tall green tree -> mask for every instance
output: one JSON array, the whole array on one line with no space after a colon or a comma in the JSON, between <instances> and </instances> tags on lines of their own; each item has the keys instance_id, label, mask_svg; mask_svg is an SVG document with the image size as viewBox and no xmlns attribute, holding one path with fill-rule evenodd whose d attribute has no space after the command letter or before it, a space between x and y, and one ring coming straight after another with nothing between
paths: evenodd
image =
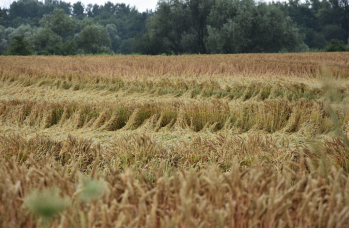
<instances>
[{"instance_id":1,"label":"tall green tree","mask_svg":"<svg viewBox=\"0 0 349 228\"><path fill-rule=\"evenodd\" d=\"M206 40L208 35L207 25L207 20L210 13L215 3L215 0L186 0L185 4L189 7L190 13L190 21L191 27L187 34L193 38L192 42L188 42L189 47L193 53L198 53L207 54Z\"/></svg>"},{"instance_id":2,"label":"tall green tree","mask_svg":"<svg viewBox=\"0 0 349 228\"><path fill-rule=\"evenodd\" d=\"M5 27L0 25L0 54L3 54L10 46L11 42L11 38L10 34L14 32L15 30L15 29L10 27L6 28Z\"/></svg>"},{"instance_id":3,"label":"tall green tree","mask_svg":"<svg viewBox=\"0 0 349 228\"><path fill-rule=\"evenodd\" d=\"M33 53L30 42L29 41L25 39L25 35L20 35L12 37L13 41L10 46L8 50L5 53L5 55L18 55L25 56L32 55Z\"/></svg>"},{"instance_id":4,"label":"tall green tree","mask_svg":"<svg viewBox=\"0 0 349 228\"><path fill-rule=\"evenodd\" d=\"M121 43L121 40L119 36L118 37L118 32L115 24L108 24L106 27L107 30L109 34L111 41L111 46L113 51L116 52L117 52L119 47Z\"/></svg>"},{"instance_id":5,"label":"tall green tree","mask_svg":"<svg viewBox=\"0 0 349 228\"><path fill-rule=\"evenodd\" d=\"M291 18L285 18L281 10L275 6L262 3L255 4L253 0L217 0L209 17L207 45L211 53L242 53L277 52L282 50L291 51L296 51L302 43L302 38L299 34L297 29L292 23Z\"/></svg>"},{"instance_id":6,"label":"tall green tree","mask_svg":"<svg viewBox=\"0 0 349 228\"><path fill-rule=\"evenodd\" d=\"M79 1L73 4L73 15L79 17L85 16L84 15L84 6L81 1Z\"/></svg>"},{"instance_id":7,"label":"tall green tree","mask_svg":"<svg viewBox=\"0 0 349 228\"><path fill-rule=\"evenodd\" d=\"M38 54L45 54L45 55L49 54L53 54L54 53L49 50L53 50L55 45L56 45L62 42L62 38L50 29L48 28L39 28L36 32L31 38L31 42L34 48L34 51Z\"/></svg>"},{"instance_id":8,"label":"tall green tree","mask_svg":"<svg viewBox=\"0 0 349 228\"><path fill-rule=\"evenodd\" d=\"M75 19L66 14L65 14L63 9L55 9L53 13L52 14L44 15L43 19L40 22L40 24L43 28L52 30L54 32L59 36L62 37L67 35L71 35L77 28L78 23Z\"/></svg>"},{"instance_id":9,"label":"tall green tree","mask_svg":"<svg viewBox=\"0 0 349 228\"><path fill-rule=\"evenodd\" d=\"M93 24L94 25L87 25L87 26L83 28L78 37L77 40L78 47L82 49L86 53L98 54L99 53L110 52L111 42L110 36L107 29L101 25L97 25Z\"/></svg>"},{"instance_id":10,"label":"tall green tree","mask_svg":"<svg viewBox=\"0 0 349 228\"><path fill-rule=\"evenodd\" d=\"M162 38L165 42L169 44L169 49L175 53L180 54L185 52L185 37L190 27L189 20L190 22L190 10L183 0L169 0L167 1L162 1L158 2L157 12L154 16L150 18L147 24L147 29L149 33L151 38ZM191 38L187 38L187 40Z\"/></svg>"},{"instance_id":11,"label":"tall green tree","mask_svg":"<svg viewBox=\"0 0 349 228\"><path fill-rule=\"evenodd\" d=\"M323 1L322 3L322 7L319 12L319 22L322 26L321 25L322 28L326 26L327 25L332 25L340 27L345 31L344 37L340 40L346 41L349 37L348 38L349 28L349 0L329 0L327 1ZM329 41L332 39L336 39L336 37L328 37L327 40Z\"/></svg>"},{"instance_id":12,"label":"tall green tree","mask_svg":"<svg viewBox=\"0 0 349 228\"><path fill-rule=\"evenodd\" d=\"M3 8L3 10L0 6L0 25L5 26L9 25L8 24L8 13L7 15L8 10Z\"/></svg>"}]
</instances>

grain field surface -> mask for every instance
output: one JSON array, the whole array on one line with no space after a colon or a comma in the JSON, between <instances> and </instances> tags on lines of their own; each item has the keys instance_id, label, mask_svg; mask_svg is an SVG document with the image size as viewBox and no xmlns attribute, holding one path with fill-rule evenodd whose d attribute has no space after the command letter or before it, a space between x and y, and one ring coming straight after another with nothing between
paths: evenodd
<instances>
[{"instance_id":1,"label":"grain field surface","mask_svg":"<svg viewBox=\"0 0 349 228\"><path fill-rule=\"evenodd\" d=\"M203 227L232 228L263 227L349 227L349 53L305 53L298 54L185 55L181 56L85 56L63 57L56 56L6 57L0 56L0 227L87 227Z\"/></svg>"}]
</instances>

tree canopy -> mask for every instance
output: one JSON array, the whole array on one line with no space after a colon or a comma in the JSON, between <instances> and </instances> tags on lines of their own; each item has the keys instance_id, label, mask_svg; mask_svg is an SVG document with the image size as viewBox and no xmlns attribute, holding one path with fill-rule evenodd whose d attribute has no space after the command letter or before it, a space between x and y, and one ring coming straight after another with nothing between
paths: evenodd
<instances>
[{"instance_id":1,"label":"tree canopy","mask_svg":"<svg viewBox=\"0 0 349 228\"><path fill-rule=\"evenodd\" d=\"M79 35L77 39L78 46L82 48L83 49L85 53L93 53L91 54L104 53L109 52L109 48L111 47L111 41L110 36L107 29L105 27L98 25L93 24L87 26L83 28Z\"/></svg>"},{"instance_id":2,"label":"tree canopy","mask_svg":"<svg viewBox=\"0 0 349 228\"><path fill-rule=\"evenodd\" d=\"M24 38L26 37L23 35L17 35L12 38L13 40L9 48L5 53L5 55L18 55L25 56L32 55L33 53L30 43L26 40Z\"/></svg>"},{"instance_id":3,"label":"tree canopy","mask_svg":"<svg viewBox=\"0 0 349 228\"><path fill-rule=\"evenodd\" d=\"M349 26L349 0L312 0L304 2L297 0L289 0L285 2L278 2L266 3L253 0L159 0L156 11L139 12L136 8L126 4L108 2L102 5L94 4L85 5L80 1L73 4L59 0L48 0L44 2L36 0L17 0L12 3L8 9L0 7L0 54L4 54L13 41L12 36L24 35L23 40L29 42L35 54L46 54L71 55L78 54L119 53L125 54L138 53L154 55L163 53L170 54L180 54L187 53L192 54L239 53L293 52L317 50L348 50Z\"/></svg>"},{"instance_id":4,"label":"tree canopy","mask_svg":"<svg viewBox=\"0 0 349 228\"><path fill-rule=\"evenodd\" d=\"M280 9L273 5L268 5L264 3L254 4L253 0L239 0L227 1L217 0L209 17L207 44L211 53L254 53L277 52L281 50L290 51L296 51L299 46L303 43L302 38L298 32L298 30L292 23L290 17L285 17Z\"/></svg>"}]
</instances>

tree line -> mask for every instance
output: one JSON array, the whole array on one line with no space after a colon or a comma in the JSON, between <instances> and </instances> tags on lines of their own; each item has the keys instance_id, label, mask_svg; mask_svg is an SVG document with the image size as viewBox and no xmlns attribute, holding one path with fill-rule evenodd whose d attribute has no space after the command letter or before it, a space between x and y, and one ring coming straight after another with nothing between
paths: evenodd
<instances>
[{"instance_id":1,"label":"tree line","mask_svg":"<svg viewBox=\"0 0 349 228\"><path fill-rule=\"evenodd\" d=\"M295 52L325 50L330 51L348 51L349 19L349 0L314 0L303 2L297 0L267 3L250 0L159 0L155 11L140 12L134 7L124 4L115 4L108 2L103 5L93 4L85 5L80 2L72 4L68 2L53 0L47 0L43 3L36 0L19 0L13 2L9 8L0 9L0 54L14 54L16 50L24 46L29 49L27 53L33 53L39 55L62 55L114 53L128 54L136 53L153 55L158 54L180 54L251 53Z\"/></svg>"}]
</instances>

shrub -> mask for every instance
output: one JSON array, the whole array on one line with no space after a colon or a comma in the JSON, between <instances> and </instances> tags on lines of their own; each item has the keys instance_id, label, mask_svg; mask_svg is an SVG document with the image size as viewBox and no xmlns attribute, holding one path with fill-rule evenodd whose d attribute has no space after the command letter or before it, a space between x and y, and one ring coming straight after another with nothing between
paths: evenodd
<instances>
[{"instance_id":1,"label":"shrub","mask_svg":"<svg viewBox=\"0 0 349 228\"><path fill-rule=\"evenodd\" d=\"M349 51L348 47L345 46L342 41L336 40L337 39L332 39L328 46L327 46L325 50L328 52L342 52Z\"/></svg>"},{"instance_id":2,"label":"shrub","mask_svg":"<svg viewBox=\"0 0 349 228\"><path fill-rule=\"evenodd\" d=\"M33 52L30 44L29 41L25 40L25 35L20 35L12 37L13 41L10 46L8 50L5 53L5 55L19 55L24 56L33 55Z\"/></svg>"}]
</instances>

